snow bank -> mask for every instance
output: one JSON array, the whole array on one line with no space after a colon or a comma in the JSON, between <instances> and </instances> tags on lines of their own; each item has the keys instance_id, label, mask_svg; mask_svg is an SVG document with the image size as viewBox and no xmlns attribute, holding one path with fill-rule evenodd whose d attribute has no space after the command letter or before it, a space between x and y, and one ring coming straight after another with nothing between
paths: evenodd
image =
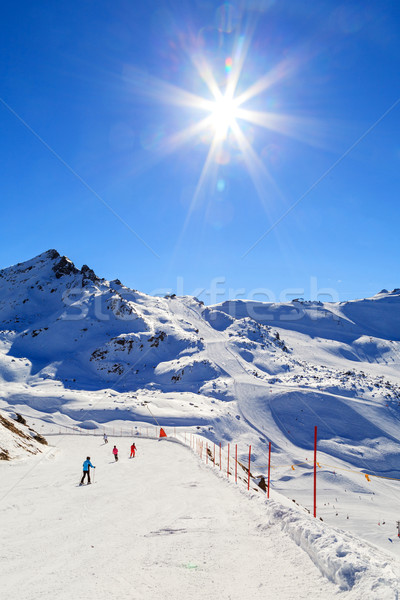
<instances>
[{"instance_id":1,"label":"snow bank","mask_svg":"<svg viewBox=\"0 0 400 600\"><path fill-rule=\"evenodd\" d=\"M284 507L275 501L269 500L267 506L271 521L278 523L283 530L308 554L313 562L328 579L339 586L343 590L354 590L359 598L373 598L377 600L395 599L400 588L400 580L395 574L396 566L395 561L389 558L377 549L346 532L329 527L317 519L312 519L292 509Z\"/></svg>"}]
</instances>

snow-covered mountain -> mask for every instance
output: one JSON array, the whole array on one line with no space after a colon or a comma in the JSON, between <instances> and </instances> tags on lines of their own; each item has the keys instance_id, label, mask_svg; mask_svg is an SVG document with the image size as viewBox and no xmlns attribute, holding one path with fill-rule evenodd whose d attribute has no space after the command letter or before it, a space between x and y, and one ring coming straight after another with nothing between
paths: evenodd
<instances>
[{"instance_id":1,"label":"snow-covered mountain","mask_svg":"<svg viewBox=\"0 0 400 600\"><path fill-rule=\"evenodd\" d=\"M290 469L291 464L311 459L314 425L318 426L321 477L326 491L326 518L330 518L332 497L341 498L333 512L346 527L348 505L357 497L382 499L372 517L394 522L396 508L389 480L366 481L358 472L400 478L400 290L384 291L369 299L335 303L294 301L282 304L261 303L238 300L207 307L196 298L170 296L163 298L153 297L128 288L119 281L102 280L86 264L79 270L70 260L51 249L34 259L0 271L0 408L64 423L77 423L87 428L112 421L152 422L151 413L166 426L195 427L212 441L237 442L241 453L251 442L255 464L261 473L266 466L267 442L272 441L275 466L281 465L273 479L275 488L309 506L309 468Z\"/></svg>"}]
</instances>

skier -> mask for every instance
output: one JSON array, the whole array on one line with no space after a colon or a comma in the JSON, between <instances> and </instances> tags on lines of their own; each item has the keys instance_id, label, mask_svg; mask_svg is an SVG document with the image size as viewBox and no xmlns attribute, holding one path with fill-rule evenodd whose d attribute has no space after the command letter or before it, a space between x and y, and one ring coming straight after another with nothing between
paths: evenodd
<instances>
[{"instance_id":1,"label":"skier","mask_svg":"<svg viewBox=\"0 0 400 600\"><path fill-rule=\"evenodd\" d=\"M131 451L130 458L135 457L136 446L134 442L131 446Z\"/></svg>"},{"instance_id":2,"label":"skier","mask_svg":"<svg viewBox=\"0 0 400 600\"><path fill-rule=\"evenodd\" d=\"M108 442L107 434L105 432L103 436L104 442L106 445Z\"/></svg>"},{"instance_id":3,"label":"skier","mask_svg":"<svg viewBox=\"0 0 400 600\"><path fill-rule=\"evenodd\" d=\"M90 462L90 458L89 455L85 461L84 460L83 467L83 475L79 485L83 485L85 477L87 476L88 482L88 484L91 484L90 477L90 467L95 468L95 466Z\"/></svg>"},{"instance_id":4,"label":"skier","mask_svg":"<svg viewBox=\"0 0 400 600\"><path fill-rule=\"evenodd\" d=\"M114 444L113 452L112 450L115 460L116 461L118 461L118 450L116 446Z\"/></svg>"}]
</instances>

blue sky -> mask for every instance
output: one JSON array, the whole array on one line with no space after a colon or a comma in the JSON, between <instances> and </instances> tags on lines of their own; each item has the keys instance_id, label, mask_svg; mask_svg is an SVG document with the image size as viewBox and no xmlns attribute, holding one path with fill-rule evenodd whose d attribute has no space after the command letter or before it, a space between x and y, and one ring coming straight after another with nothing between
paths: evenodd
<instances>
[{"instance_id":1,"label":"blue sky","mask_svg":"<svg viewBox=\"0 0 400 600\"><path fill-rule=\"evenodd\" d=\"M384 288L400 287L399 259L400 104L394 107L346 156L342 157L400 98L400 7L399 2L252 0L227 4L202 0L113 1L71 1L67 3L1 3L0 174L1 204L0 268L9 266L53 247L80 266L85 262L108 280L118 277L128 286L150 293L166 290L198 295L207 302L233 296L266 299L316 296L315 289L332 288L341 300L369 296ZM232 116L249 146L244 150L230 124L198 185L218 124L215 120L176 148L174 136L210 115L210 110L180 103L180 88L213 102L209 79L200 77L198 62L207 66L223 95L233 75L239 74L235 98L271 74L278 76L241 106L278 122L278 130ZM290 211L256 246L252 247L286 212ZM294 209L290 208L314 185ZM321 177L343 157L325 177Z\"/></svg>"}]
</instances>

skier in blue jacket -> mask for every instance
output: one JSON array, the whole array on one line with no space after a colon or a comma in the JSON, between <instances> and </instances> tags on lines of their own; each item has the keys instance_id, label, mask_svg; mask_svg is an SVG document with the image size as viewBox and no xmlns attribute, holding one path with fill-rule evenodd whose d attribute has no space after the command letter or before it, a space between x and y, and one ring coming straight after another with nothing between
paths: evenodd
<instances>
[{"instance_id":1,"label":"skier in blue jacket","mask_svg":"<svg viewBox=\"0 0 400 600\"><path fill-rule=\"evenodd\" d=\"M88 482L89 485L91 483L90 478L90 467L95 468L95 466L91 464L90 457L87 457L83 464L83 475L81 480L80 485L83 485L85 477L87 476Z\"/></svg>"}]
</instances>

